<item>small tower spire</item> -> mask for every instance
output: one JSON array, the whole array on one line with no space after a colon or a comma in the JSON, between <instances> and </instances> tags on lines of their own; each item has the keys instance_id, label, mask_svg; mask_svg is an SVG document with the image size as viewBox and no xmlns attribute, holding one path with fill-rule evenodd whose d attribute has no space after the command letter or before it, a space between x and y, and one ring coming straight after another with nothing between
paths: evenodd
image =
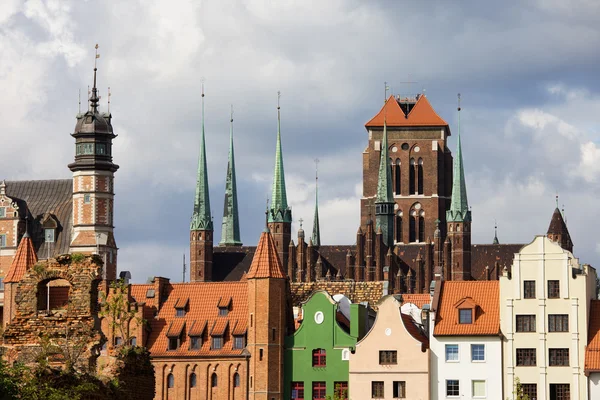
<instances>
[{"instance_id":1,"label":"small tower spire","mask_svg":"<svg viewBox=\"0 0 600 400\"><path fill-rule=\"evenodd\" d=\"M316 174L315 175L315 208L313 226L312 240L314 246L320 246L321 242L320 241L320 227L319 223L318 202L318 165L319 161L318 157L315 161Z\"/></svg>"},{"instance_id":2,"label":"small tower spire","mask_svg":"<svg viewBox=\"0 0 600 400\"><path fill-rule=\"evenodd\" d=\"M94 71L93 86L91 95L90 99L91 109L94 114L98 112L98 104L99 100L96 82L97 68L97 59L100 58L100 54L98 54L98 50L99 46L100 45L96 44L95 47Z\"/></svg>"},{"instance_id":3,"label":"small tower spire","mask_svg":"<svg viewBox=\"0 0 600 400\"><path fill-rule=\"evenodd\" d=\"M497 234L497 223L495 219L495 223L494 228L495 233L493 241L493 244L499 244L499 242Z\"/></svg>"},{"instance_id":4,"label":"small tower spire","mask_svg":"<svg viewBox=\"0 0 600 400\"><path fill-rule=\"evenodd\" d=\"M456 156L454 160L453 175L453 183L450 210L447 213L447 220L450 222L471 222L471 212L468 205L466 185L465 180L461 146L460 125L460 114L461 108L460 104L461 98L459 92L458 97L458 132Z\"/></svg>"},{"instance_id":5,"label":"small tower spire","mask_svg":"<svg viewBox=\"0 0 600 400\"><path fill-rule=\"evenodd\" d=\"M238 209L234 155L233 130L233 105L231 105L230 122L230 137L228 163L227 169L224 206L222 226L222 232L220 246L241 246Z\"/></svg>"},{"instance_id":6,"label":"small tower spire","mask_svg":"<svg viewBox=\"0 0 600 400\"><path fill-rule=\"evenodd\" d=\"M269 222L287 222L291 223L291 211L288 206L285 182L283 156L281 143L280 114L280 92L278 92L277 111L277 136L275 162L273 181L271 207L269 218Z\"/></svg>"},{"instance_id":7,"label":"small tower spire","mask_svg":"<svg viewBox=\"0 0 600 400\"><path fill-rule=\"evenodd\" d=\"M377 231L381 230L384 244L389 247L393 246L393 232L394 202L392 191L392 185L391 172L388 163L388 145L386 117L384 114L384 122L379 171L376 200L375 203L376 224Z\"/></svg>"}]
</instances>

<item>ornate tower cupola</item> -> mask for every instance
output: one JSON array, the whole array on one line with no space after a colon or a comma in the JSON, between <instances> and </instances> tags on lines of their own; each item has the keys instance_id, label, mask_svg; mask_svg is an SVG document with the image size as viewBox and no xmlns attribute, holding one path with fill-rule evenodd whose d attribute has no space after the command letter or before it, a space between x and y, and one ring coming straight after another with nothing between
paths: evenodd
<instances>
[{"instance_id":1,"label":"ornate tower cupola","mask_svg":"<svg viewBox=\"0 0 600 400\"><path fill-rule=\"evenodd\" d=\"M99 111L99 99L97 85L97 68L95 60L93 84L88 110L84 113L78 113L75 129L72 135L76 142L75 161L67 166L73 173L73 232L70 245L70 253L97 253L103 258L105 266L103 279L116 280L117 248L113 233L114 197L114 174L120 167L112 162L112 141L116 136L111 123L112 117L109 110L105 114ZM96 59L99 57L96 44ZM108 95L110 105L110 91Z\"/></svg>"},{"instance_id":2,"label":"ornate tower cupola","mask_svg":"<svg viewBox=\"0 0 600 400\"><path fill-rule=\"evenodd\" d=\"M226 180L224 205L221 240L219 246L241 246L239 223L235 169L233 135L233 106L232 108L230 122L230 138L228 162Z\"/></svg>"},{"instance_id":3,"label":"ornate tower cupola","mask_svg":"<svg viewBox=\"0 0 600 400\"><path fill-rule=\"evenodd\" d=\"M393 224L394 216L394 199L392 193L392 182L390 170L388 163L388 149L387 126L384 118L383 137L381 147L381 152L376 199L375 205L376 211L376 230L381 229L384 244L388 247L393 247L393 240L394 228Z\"/></svg>"},{"instance_id":4,"label":"ornate tower cupola","mask_svg":"<svg viewBox=\"0 0 600 400\"><path fill-rule=\"evenodd\" d=\"M287 265L288 259L288 249L291 238L291 225L292 217L291 208L288 206L285 182L283 158L281 142L280 115L279 95L278 91L278 104L277 108L278 118L277 136L275 162L272 192L271 206L268 215L268 226L270 231L273 236L279 257L282 265Z\"/></svg>"},{"instance_id":5,"label":"ornate tower cupola","mask_svg":"<svg viewBox=\"0 0 600 400\"><path fill-rule=\"evenodd\" d=\"M461 146L460 125L460 93L458 96L458 131L456 155L454 161L452 194L451 199L451 205L446 214L448 238L450 239L452 251L451 259L452 264L450 268L452 280L471 280L471 212L468 207L467 194L465 179Z\"/></svg>"},{"instance_id":6,"label":"ornate tower cupola","mask_svg":"<svg viewBox=\"0 0 600 400\"><path fill-rule=\"evenodd\" d=\"M318 170L316 171L315 190L315 209L314 214L313 227L312 238L313 246L319 247L321 243L320 238L320 227L319 223L318 202ZM318 164L318 160L316 160L317 166Z\"/></svg>"},{"instance_id":7,"label":"ornate tower cupola","mask_svg":"<svg viewBox=\"0 0 600 400\"><path fill-rule=\"evenodd\" d=\"M210 281L212 277L213 241L213 224L211 216L205 142L204 113L204 89L202 89L202 111L201 134L200 150L197 175L197 182L194 203L194 207L190 227L190 282L206 281Z\"/></svg>"}]
</instances>

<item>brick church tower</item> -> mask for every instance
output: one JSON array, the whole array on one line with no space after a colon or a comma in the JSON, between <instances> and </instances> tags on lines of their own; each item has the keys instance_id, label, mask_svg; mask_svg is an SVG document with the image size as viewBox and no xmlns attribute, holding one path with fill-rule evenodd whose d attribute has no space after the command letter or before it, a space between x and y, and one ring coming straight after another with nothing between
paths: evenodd
<instances>
[{"instance_id":1,"label":"brick church tower","mask_svg":"<svg viewBox=\"0 0 600 400\"><path fill-rule=\"evenodd\" d=\"M434 236L435 222L439 218L441 229L445 230L446 222L445 213L449 206L452 180L452 156L447 146L447 139L450 134L448 124L434 111L425 95L421 94L413 97L389 97L378 114L365 124L369 134L367 147L363 153L363 196L361 200L361 230L367 232L367 223L377 212L376 208L380 170L384 141L384 123L387 136L387 158L389 177L392 183L392 204L394 208L393 225L393 244L422 243Z\"/></svg>"},{"instance_id":2,"label":"brick church tower","mask_svg":"<svg viewBox=\"0 0 600 400\"><path fill-rule=\"evenodd\" d=\"M98 108L99 97L96 85L96 79L97 69L95 64L93 83L88 112L77 114L77 121L73 135L76 143L75 161L67 166L73 173L73 230L70 246L70 253L99 254L104 260L103 278L109 280L116 280L117 262L117 248L113 232L114 198L114 174L120 167L112 162L112 141L116 136L111 125L112 117L111 112L101 113Z\"/></svg>"},{"instance_id":3,"label":"brick church tower","mask_svg":"<svg viewBox=\"0 0 600 400\"><path fill-rule=\"evenodd\" d=\"M204 90L202 90L202 112L200 154L198 163L197 180L193 213L190 226L190 282L212 281L213 242L213 225L210 207L209 189L207 167L205 143L204 114Z\"/></svg>"},{"instance_id":4,"label":"brick church tower","mask_svg":"<svg viewBox=\"0 0 600 400\"><path fill-rule=\"evenodd\" d=\"M286 276L278 255L275 240L267 227L261 236L251 266L247 274L248 290L248 321L247 348L250 353L248 400L283 400L283 352L287 318L286 309L287 305L286 292L287 288Z\"/></svg>"}]
</instances>

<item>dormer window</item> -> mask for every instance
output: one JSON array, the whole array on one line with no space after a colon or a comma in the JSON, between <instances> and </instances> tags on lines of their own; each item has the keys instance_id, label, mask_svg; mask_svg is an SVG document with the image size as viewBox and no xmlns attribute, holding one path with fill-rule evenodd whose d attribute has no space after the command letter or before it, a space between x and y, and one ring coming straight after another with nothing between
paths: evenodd
<instances>
[{"instance_id":1,"label":"dormer window","mask_svg":"<svg viewBox=\"0 0 600 400\"><path fill-rule=\"evenodd\" d=\"M200 336L190 336L190 350L200 350L202 346L202 337Z\"/></svg>"},{"instance_id":2,"label":"dormer window","mask_svg":"<svg viewBox=\"0 0 600 400\"><path fill-rule=\"evenodd\" d=\"M460 309L459 312L459 323L462 324L470 324L473 322L472 309Z\"/></svg>"},{"instance_id":3,"label":"dormer window","mask_svg":"<svg viewBox=\"0 0 600 400\"><path fill-rule=\"evenodd\" d=\"M224 307L219 307L219 311L218 315L221 316L227 316L228 314L228 310L229 312L228 308Z\"/></svg>"},{"instance_id":4,"label":"dormer window","mask_svg":"<svg viewBox=\"0 0 600 400\"><path fill-rule=\"evenodd\" d=\"M238 336L234 336L234 340L233 347L235 349L243 349L245 346L245 337L241 335L236 335Z\"/></svg>"},{"instance_id":5,"label":"dormer window","mask_svg":"<svg viewBox=\"0 0 600 400\"><path fill-rule=\"evenodd\" d=\"M213 336L212 338L211 349L214 350L222 349L223 347L223 337L221 336Z\"/></svg>"},{"instance_id":6,"label":"dormer window","mask_svg":"<svg viewBox=\"0 0 600 400\"><path fill-rule=\"evenodd\" d=\"M475 320L476 316L476 310L477 304L473 300L473 299L469 297L465 297L457 302L454 306L457 310L457 319L459 324L473 324Z\"/></svg>"},{"instance_id":7,"label":"dormer window","mask_svg":"<svg viewBox=\"0 0 600 400\"><path fill-rule=\"evenodd\" d=\"M185 316L186 312L184 308L177 308L176 311L176 316L179 317L183 317Z\"/></svg>"},{"instance_id":8,"label":"dormer window","mask_svg":"<svg viewBox=\"0 0 600 400\"><path fill-rule=\"evenodd\" d=\"M171 351L179 349L181 344L181 340L185 326L185 320L174 320L169 327L168 331L167 331L166 335L168 339L168 349L166 349Z\"/></svg>"},{"instance_id":9,"label":"dormer window","mask_svg":"<svg viewBox=\"0 0 600 400\"><path fill-rule=\"evenodd\" d=\"M49 243L53 243L55 240L55 229L51 228L46 228L44 229L45 235L45 242Z\"/></svg>"},{"instance_id":10,"label":"dormer window","mask_svg":"<svg viewBox=\"0 0 600 400\"><path fill-rule=\"evenodd\" d=\"M181 298L176 301L174 307L176 310L176 317L183 317L186 315L189 301L189 299L185 298Z\"/></svg>"},{"instance_id":11,"label":"dormer window","mask_svg":"<svg viewBox=\"0 0 600 400\"><path fill-rule=\"evenodd\" d=\"M218 309L218 315L221 316L227 316L232 302L232 298L230 297L221 297L217 305Z\"/></svg>"}]
</instances>

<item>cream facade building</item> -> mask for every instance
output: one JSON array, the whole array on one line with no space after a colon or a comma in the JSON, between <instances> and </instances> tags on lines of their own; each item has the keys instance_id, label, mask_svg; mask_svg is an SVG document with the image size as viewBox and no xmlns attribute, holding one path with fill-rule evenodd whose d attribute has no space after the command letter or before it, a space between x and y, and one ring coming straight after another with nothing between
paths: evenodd
<instances>
[{"instance_id":1,"label":"cream facade building","mask_svg":"<svg viewBox=\"0 0 600 400\"><path fill-rule=\"evenodd\" d=\"M382 399L391 399L404 398L416 400L425 400L430 398L429 391L429 353L427 336L410 315L401 313L401 302L390 294L380 300L376 321L369 333L360 341L356 345L355 353L350 356L349 373L350 400L361 400L373 398Z\"/></svg>"},{"instance_id":2,"label":"cream facade building","mask_svg":"<svg viewBox=\"0 0 600 400\"><path fill-rule=\"evenodd\" d=\"M515 255L511 271L505 270L500 279L500 323L504 339L504 395L509 399L514 400L514 381L518 378L523 385L524 392L532 399L543 400L588 399L587 379L584 373L585 350L588 339L588 318L591 299L595 297L596 270L588 265L580 265L578 260L573 254L545 236L536 236L534 240Z\"/></svg>"}]
</instances>

